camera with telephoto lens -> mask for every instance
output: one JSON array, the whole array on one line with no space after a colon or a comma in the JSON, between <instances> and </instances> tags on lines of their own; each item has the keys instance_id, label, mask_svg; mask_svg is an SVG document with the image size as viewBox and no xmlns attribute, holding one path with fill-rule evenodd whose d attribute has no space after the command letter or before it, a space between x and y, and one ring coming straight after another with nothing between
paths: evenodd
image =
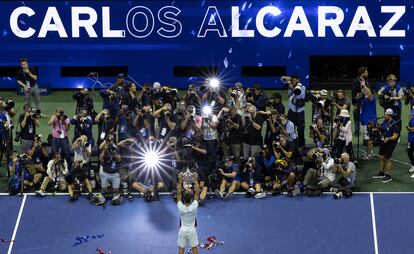
<instances>
[{"instance_id":1,"label":"camera with telephoto lens","mask_svg":"<svg viewBox=\"0 0 414 254\"><path fill-rule=\"evenodd\" d=\"M192 140L188 138L184 137L183 139L182 137L182 143L183 147L187 148L192 146L193 144Z\"/></svg>"},{"instance_id":2,"label":"camera with telephoto lens","mask_svg":"<svg viewBox=\"0 0 414 254\"><path fill-rule=\"evenodd\" d=\"M58 118L62 120L62 119L65 120L69 117L66 115L65 115L64 111L59 111Z\"/></svg>"},{"instance_id":3,"label":"camera with telephoto lens","mask_svg":"<svg viewBox=\"0 0 414 254\"><path fill-rule=\"evenodd\" d=\"M387 92L383 91L384 92L380 95L379 95L378 99L380 106L382 106L384 108L389 108L390 106L393 102L392 95L390 91Z\"/></svg>"},{"instance_id":4,"label":"camera with telephoto lens","mask_svg":"<svg viewBox=\"0 0 414 254\"><path fill-rule=\"evenodd\" d=\"M113 144L108 146L108 150L110 153L110 154L114 155L118 153L119 149L116 145Z\"/></svg>"},{"instance_id":5,"label":"camera with telephoto lens","mask_svg":"<svg viewBox=\"0 0 414 254\"><path fill-rule=\"evenodd\" d=\"M4 111L8 112L14 108L15 104L16 103L12 100L11 99L7 100L7 101L4 107Z\"/></svg>"},{"instance_id":6,"label":"camera with telephoto lens","mask_svg":"<svg viewBox=\"0 0 414 254\"><path fill-rule=\"evenodd\" d=\"M369 139L373 141L376 145L381 143L381 141L383 137L383 131L381 125L375 121L369 121L367 125L367 132Z\"/></svg>"},{"instance_id":7,"label":"camera with telephoto lens","mask_svg":"<svg viewBox=\"0 0 414 254\"><path fill-rule=\"evenodd\" d=\"M29 161L29 157L25 154L19 154L18 153L17 158L19 162L24 164L25 163Z\"/></svg>"},{"instance_id":8,"label":"camera with telephoto lens","mask_svg":"<svg viewBox=\"0 0 414 254\"><path fill-rule=\"evenodd\" d=\"M336 165L340 165L342 162L341 158L334 158L334 164Z\"/></svg>"},{"instance_id":9,"label":"camera with telephoto lens","mask_svg":"<svg viewBox=\"0 0 414 254\"><path fill-rule=\"evenodd\" d=\"M319 161L322 162L323 158L323 153L319 152L317 152L312 155L312 159L315 161Z\"/></svg>"},{"instance_id":10,"label":"camera with telephoto lens","mask_svg":"<svg viewBox=\"0 0 414 254\"><path fill-rule=\"evenodd\" d=\"M87 148L91 145L86 141L83 141L82 139L81 143L81 147L83 148Z\"/></svg>"},{"instance_id":11,"label":"camera with telephoto lens","mask_svg":"<svg viewBox=\"0 0 414 254\"><path fill-rule=\"evenodd\" d=\"M310 125L309 129L312 130L316 130L317 129L317 125L315 124L311 124L313 125Z\"/></svg>"},{"instance_id":12,"label":"camera with telephoto lens","mask_svg":"<svg viewBox=\"0 0 414 254\"><path fill-rule=\"evenodd\" d=\"M30 116L32 119L36 119L39 118L40 114L41 116L41 111L40 109L34 110L34 109L30 112Z\"/></svg>"},{"instance_id":13,"label":"camera with telephoto lens","mask_svg":"<svg viewBox=\"0 0 414 254\"><path fill-rule=\"evenodd\" d=\"M246 113L245 116L245 120L246 124L247 122L251 122L252 116L250 113Z\"/></svg>"}]
</instances>

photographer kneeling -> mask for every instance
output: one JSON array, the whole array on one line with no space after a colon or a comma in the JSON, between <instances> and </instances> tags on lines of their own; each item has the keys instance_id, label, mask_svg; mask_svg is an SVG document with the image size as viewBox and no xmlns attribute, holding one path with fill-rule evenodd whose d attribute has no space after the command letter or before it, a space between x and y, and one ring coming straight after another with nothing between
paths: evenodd
<instances>
[{"instance_id":1,"label":"photographer kneeling","mask_svg":"<svg viewBox=\"0 0 414 254\"><path fill-rule=\"evenodd\" d=\"M335 181L336 173L334 165L334 159L330 157L330 153L329 149L325 148L320 150L314 154L313 159L316 164L317 169L311 168L307 171L304 180L304 184L307 189L309 194L314 191L321 193L323 189L329 188L331 184Z\"/></svg>"},{"instance_id":2,"label":"photographer kneeling","mask_svg":"<svg viewBox=\"0 0 414 254\"><path fill-rule=\"evenodd\" d=\"M340 175L340 176L332 185L331 191L335 191L339 193L336 197L341 197L343 191L346 195L350 195L350 191L355 188L356 178L356 167L354 163L350 161L350 157L348 153L343 153L342 152L340 161L335 161L335 166L334 166L336 170Z\"/></svg>"},{"instance_id":3,"label":"photographer kneeling","mask_svg":"<svg viewBox=\"0 0 414 254\"><path fill-rule=\"evenodd\" d=\"M63 159L62 158L60 153L55 153L53 159L48 162L47 169L47 175L43 180L42 184L39 191L36 191L36 195L45 196L45 193L50 182L54 182L54 191L58 190L63 191L67 189L67 183L65 179L66 177L69 173L68 166L67 162Z\"/></svg>"},{"instance_id":4,"label":"photographer kneeling","mask_svg":"<svg viewBox=\"0 0 414 254\"><path fill-rule=\"evenodd\" d=\"M222 178L219 191L216 188L215 192L216 196L217 196L222 199L227 200L233 197L234 193L234 191L238 189L240 184L239 170L239 166L234 162L233 158L229 156L226 160L224 164L224 169L220 168L218 170L219 174L223 177ZM228 189L228 193L224 196L223 192L224 193L226 189Z\"/></svg>"},{"instance_id":5,"label":"photographer kneeling","mask_svg":"<svg viewBox=\"0 0 414 254\"><path fill-rule=\"evenodd\" d=\"M262 180L262 175L259 168L257 166L256 168L256 163L254 159L250 157L244 165L244 167L242 171L241 172L241 182L240 187L245 190L246 190L246 195L247 197L251 197L254 195L256 199L266 198L266 192L263 191L261 186Z\"/></svg>"},{"instance_id":6,"label":"photographer kneeling","mask_svg":"<svg viewBox=\"0 0 414 254\"><path fill-rule=\"evenodd\" d=\"M70 173L66 178L66 179L68 186L68 190L70 198L70 201L73 202L78 199L78 198L81 194L84 188L88 191L89 195L88 194L88 199L91 199L93 196L91 185L89 181L88 176L89 168L86 161L80 160L76 160L75 158L74 166L70 172Z\"/></svg>"}]
</instances>

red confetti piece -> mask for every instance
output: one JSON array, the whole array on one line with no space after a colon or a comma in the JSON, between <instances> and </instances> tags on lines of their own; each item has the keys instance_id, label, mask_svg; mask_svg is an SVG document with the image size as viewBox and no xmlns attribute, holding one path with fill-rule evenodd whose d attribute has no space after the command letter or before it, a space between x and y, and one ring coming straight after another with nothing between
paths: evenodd
<instances>
[{"instance_id":1,"label":"red confetti piece","mask_svg":"<svg viewBox=\"0 0 414 254\"><path fill-rule=\"evenodd\" d=\"M112 254L112 252L111 251L107 252L106 252L99 248L97 248L96 251L100 254Z\"/></svg>"},{"instance_id":2,"label":"red confetti piece","mask_svg":"<svg viewBox=\"0 0 414 254\"><path fill-rule=\"evenodd\" d=\"M10 240L2 239L1 237L0 242L3 243L7 243L16 242L14 240Z\"/></svg>"}]
</instances>

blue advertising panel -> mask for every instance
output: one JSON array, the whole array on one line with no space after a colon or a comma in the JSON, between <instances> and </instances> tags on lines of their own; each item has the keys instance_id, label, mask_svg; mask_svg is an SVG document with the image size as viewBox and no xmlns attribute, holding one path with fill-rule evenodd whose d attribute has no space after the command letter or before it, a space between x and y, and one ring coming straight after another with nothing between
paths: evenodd
<instances>
[{"instance_id":1,"label":"blue advertising panel","mask_svg":"<svg viewBox=\"0 0 414 254\"><path fill-rule=\"evenodd\" d=\"M258 83L267 88L281 88L280 76L283 72L299 74L304 84L308 86L310 78L310 56L379 56L390 55L400 57L400 81L407 82L413 81L411 73L414 66L413 35L410 26L414 19L412 2L399 0L365 1L346 0L342 1L297 1L293 0L265 1L180 0L164 1L0 1L0 66L18 66L19 57L27 57L32 65L39 69L39 84L51 84L52 88L100 87L115 81L115 76L90 67L125 67L130 78L141 84L147 82L158 82L183 88L198 78L181 72L178 67L215 66L218 73L205 73L206 76L217 75L223 83L229 85L240 80L247 85ZM258 67L277 66L273 75L263 75L241 74L246 66ZM1 88L15 87L15 76L2 74ZM63 66L69 71L62 71Z\"/></svg>"}]
</instances>

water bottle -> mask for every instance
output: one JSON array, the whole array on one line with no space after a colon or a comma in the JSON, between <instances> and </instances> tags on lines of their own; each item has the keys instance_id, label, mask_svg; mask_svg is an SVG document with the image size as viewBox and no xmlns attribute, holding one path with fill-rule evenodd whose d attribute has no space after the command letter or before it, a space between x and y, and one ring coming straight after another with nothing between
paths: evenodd
<instances>
[{"instance_id":1,"label":"water bottle","mask_svg":"<svg viewBox=\"0 0 414 254\"><path fill-rule=\"evenodd\" d=\"M148 178L146 184L146 189L149 190L151 188L152 184L152 179L150 178Z\"/></svg>"},{"instance_id":2,"label":"water bottle","mask_svg":"<svg viewBox=\"0 0 414 254\"><path fill-rule=\"evenodd\" d=\"M89 179L91 186L92 189L95 189L96 187L96 183L94 170L92 169L90 169L89 174Z\"/></svg>"},{"instance_id":3,"label":"water bottle","mask_svg":"<svg viewBox=\"0 0 414 254\"><path fill-rule=\"evenodd\" d=\"M253 188L254 184L253 173L253 171L250 171L249 174L249 187L252 188Z\"/></svg>"}]
</instances>

